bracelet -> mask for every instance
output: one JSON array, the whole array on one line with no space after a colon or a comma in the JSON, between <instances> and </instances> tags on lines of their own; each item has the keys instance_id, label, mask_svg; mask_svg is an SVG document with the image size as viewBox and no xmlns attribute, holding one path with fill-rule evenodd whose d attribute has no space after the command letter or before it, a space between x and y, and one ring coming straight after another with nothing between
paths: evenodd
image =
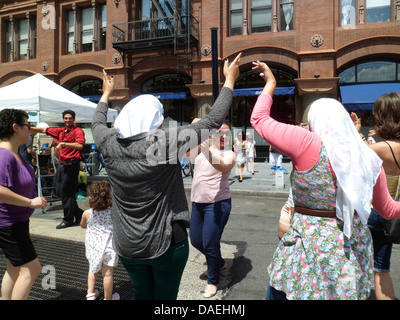
<instances>
[{"instance_id":1,"label":"bracelet","mask_svg":"<svg viewBox=\"0 0 400 320\"><path fill-rule=\"evenodd\" d=\"M363 135L362 140L363 141L367 140L366 139Z\"/></svg>"}]
</instances>

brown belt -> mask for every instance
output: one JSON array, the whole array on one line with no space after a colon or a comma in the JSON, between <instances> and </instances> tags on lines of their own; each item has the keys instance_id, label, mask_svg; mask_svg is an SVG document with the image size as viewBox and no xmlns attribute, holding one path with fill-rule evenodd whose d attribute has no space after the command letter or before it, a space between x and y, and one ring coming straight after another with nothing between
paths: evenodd
<instances>
[{"instance_id":1,"label":"brown belt","mask_svg":"<svg viewBox=\"0 0 400 320\"><path fill-rule=\"evenodd\" d=\"M336 211L334 210L330 211L324 210L316 210L310 209L303 207L295 206L295 211L299 213L314 216L323 217L336 218Z\"/></svg>"},{"instance_id":2,"label":"brown belt","mask_svg":"<svg viewBox=\"0 0 400 320\"><path fill-rule=\"evenodd\" d=\"M65 164L75 162L80 160L76 158L72 158L74 159L60 160L59 159L59 164Z\"/></svg>"}]
</instances>

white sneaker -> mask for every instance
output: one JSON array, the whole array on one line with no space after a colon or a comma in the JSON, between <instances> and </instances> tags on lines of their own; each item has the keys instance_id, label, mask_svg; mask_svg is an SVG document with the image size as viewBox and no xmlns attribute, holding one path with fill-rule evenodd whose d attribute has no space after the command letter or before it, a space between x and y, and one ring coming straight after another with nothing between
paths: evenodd
<instances>
[{"instance_id":1,"label":"white sneaker","mask_svg":"<svg viewBox=\"0 0 400 320\"><path fill-rule=\"evenodd\" d=\"M95 288L95 292L91 293L88 293L86 296L86 300L96 300L99 295L99 291L96 289Z\"/></svg>"}]
</instances>

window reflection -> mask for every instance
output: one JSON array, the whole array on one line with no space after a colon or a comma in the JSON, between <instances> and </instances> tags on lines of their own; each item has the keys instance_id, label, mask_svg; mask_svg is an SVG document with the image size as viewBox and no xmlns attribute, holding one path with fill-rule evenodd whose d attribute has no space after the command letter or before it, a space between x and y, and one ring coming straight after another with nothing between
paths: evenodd
<instances>
[{"instance_id":1,"label":"window reflection","mask_svg":"<svg viewBox=\"0 0 400 320\"><path fill-rule=\"evenodd\" d=\"M355 25L356 18L355 1L356 0L341 0L341 26L351 26Z\"/></svg>"},{"instance_id":2,"label":"window reflection","mask_svg":"<svg viewBox=\"0 0 400 320\"><path fill-rule=\"evenodd\" d=\"M102 95L102 81L97 79L93 79L91 80L86 80L79 83L75 85L71 88L71 91L80 96Z\"/></svg>"},{"instance_id":3,"label":"window reflection","mask_svg":"<svg viewBox=\"0 0 400 320\"><path fill-rule=\"evenodd\" d=\"M345 70L339 74L340 79L340 83L354 83L383 82L387 82L400 81L400 64L398 63L387 61L372 61L370 62L358 64L349 68Z\"/></svg>"},{"instance_id":4,"label":"window reflection","mask_svg":"<svg viewBox=\"0 0 400 320\"><path fill-rule=\"evenodd\" d=\"M372 23L390 21L390 4L391 0L366 0L366 22L368 23Z\"/></svg>"}]
</instances>

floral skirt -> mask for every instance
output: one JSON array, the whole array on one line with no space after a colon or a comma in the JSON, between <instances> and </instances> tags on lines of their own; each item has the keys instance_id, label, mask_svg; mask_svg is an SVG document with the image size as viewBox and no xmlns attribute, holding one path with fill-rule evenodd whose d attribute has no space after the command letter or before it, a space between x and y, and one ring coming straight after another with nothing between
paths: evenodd
<instances>
[{"instance_id":1,"label":"floral skirt","mask_svg":"<svg viewBox=\"0 0 400 320\"><path fill-rule=\"evenodd\" d=\"M297 300L340 300L349 299L356 300L368 298L373 285L373 252L372 239L368 227L363 225L356 214L354 218L353 233L350 239L346 238L342 231L343 223L337 219L317 217L300 214L295 212L292 219L290 231L284 235L278 246L268 270L270 277L270 285L276 289L285 292L288 299Z\"/></svg>"}]
</instances>

